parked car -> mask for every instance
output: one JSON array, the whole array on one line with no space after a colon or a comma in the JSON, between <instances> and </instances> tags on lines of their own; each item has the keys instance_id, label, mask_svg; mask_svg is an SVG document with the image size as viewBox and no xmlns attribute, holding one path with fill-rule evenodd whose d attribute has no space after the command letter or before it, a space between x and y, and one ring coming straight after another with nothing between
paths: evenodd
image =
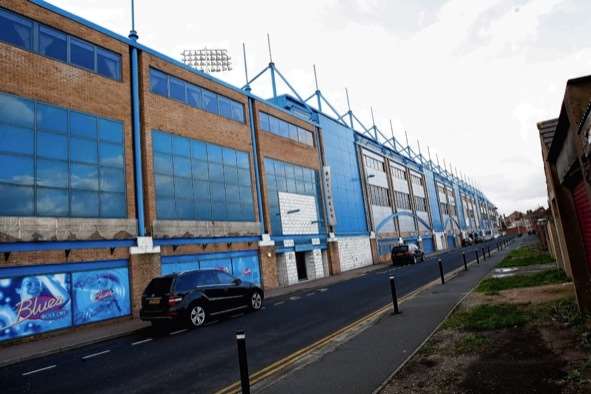
<instances>
[{"instance_id":1,"label":"parked car","mask_svg":"<svg viewBox=\"0 0 591 394\"><path fill-rule=\"evenodd\" d=\"M424 251L417 245L413 243L405 244L398 245L393 247L391 253L392 265L401 265L405 263L410 263L415 264L419 261L424 262Z\"/></svg>"},{"instance_id":2,"label":"parked car","mask_svg":"<svg viewBox=\"0 0 591 394\"><path fill-rule=\"evenodd\" d=\"M254 284L234 277L222 271L214 270L196 270L156 277L150 282L143 293L140 314L142 320L149 321L156 325L165 321L178 320L183 321L191 327L198 327L207 323L212 317L241 310L251 310L256 311L261 309L264 297L264 293L262 289Z\"/></svg>"}]
</instances>

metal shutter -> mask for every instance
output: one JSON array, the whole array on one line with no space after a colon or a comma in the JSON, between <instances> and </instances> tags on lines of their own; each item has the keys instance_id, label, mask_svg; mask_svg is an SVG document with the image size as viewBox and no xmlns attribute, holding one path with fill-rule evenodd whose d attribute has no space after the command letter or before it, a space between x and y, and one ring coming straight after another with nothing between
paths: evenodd
<instances>
[{"instance_id":1,"label":"metal shutter","mask_svg":"<svg viewBox=\"0 0 591 394\"><path fill-rule=\"evenodd\" d=\"M575 188L573 194L578 219L585 247L587 263L590 269L591 267L591 203L588 198L585 183L582 179Z\"/></svg>"}]
</instances>

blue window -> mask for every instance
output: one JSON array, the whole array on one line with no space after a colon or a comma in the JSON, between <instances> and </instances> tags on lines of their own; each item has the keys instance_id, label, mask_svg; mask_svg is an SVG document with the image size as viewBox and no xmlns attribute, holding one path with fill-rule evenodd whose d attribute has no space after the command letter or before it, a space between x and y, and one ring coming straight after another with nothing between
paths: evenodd
<instances>
[{"instance_id":1,"label":"blue window","mask_svg":"<svg viewBox=\"0 0 591 394\"><path fill-rule=\"evenodd\" d=\"M184 102L186 101L186 94L185 83L182 81L178 79L171 77L169 79L170 85L169 90L170 88L170 97L177 100Z\"/></svg>"},{"instance_id":2,"label":"blue window","mask_svg":"<svg viewBox=\"0 0 591 394\"><path fill-rule=\"evenodd\" d=\"M206 111L241 123L245 122L244 108L243 104L224 96L199 87L188 82L184 81L152 68L150 70L150 83L152 92L184 103L192 107L202 109Z\"/></svg>"},{"instance_id":3,"label":"blue window","mask_svg":"<svg viewBox=\"0 0 591 394\"><path fill-rule=\"evenodd\" d=\"M265 114L267 113L259 112L260 122L260 129L267 131L272 131L270 130L269 119L269 115Z\"/></svg>"},{"instance_id":4,"label":"blue window","mask_svg":"<svg viewBox=\"0 0 591 394\"><path fill-rule=\"evenodd\" d=\"M111 79L117 80L121 80L121 56L110 51L105 50L101 48L97 48L97 73Z\"/></svg>"},{"instance_id":5,"label":"blue window","mask_svg":"<svg viewBox=\"0 0 591 394\"><path fill-rule=\"evenodd\" d=\"M91 70L95 70L95 47L87 42L71 37L70 40L70 62L75 65Z\"/></svg>"},{"instance_id":6,"label":"blue window","mask_svg":"<svg viewBox=\"0 0 591 394\"><path fill-rule=\"evenodd\" d=\"M157 218L162 219L233 221L254 221L254 209L250 179L249 154L227 148L154 130L152 134L155 177L156 203ZM240 178L239 174L246 175L246 181Z\"/></svg>"},{"instance_id":7,"label":"blue window","mask_svg":"<svg viewBox=\"0 0 591 394\"><path fill-rule=\"evenodd\" d=\"M20 48L30 50L32 49L33 35L33 23L30 21L15 14L2 10L0 10L0 40L4 41Z\"/></svg>"},{"instance_id":8,"label":"blue window","mask_svg":"<svg viewBox=\"0 0 591 394\"><path fill-rule=\"evenodd\" d=\"M17 111L15 116L7 120L12 123L32 126L27 128L3 124L6 119L0 118L0 193L4 193L0 198L0 215L69 217L125 217L127 212L126 203L122 123L27 100L6 94L0 94L0 103ZM101 136L110 142L99 142L97 123L101 125ZM34 112L37 120L35 129L30 121ZM110 200L99 198L103 194L108 195ZM5 109L0 107L0 113Z\"/></svg>"},{"instance_id":9,"label":"blue window","mask_svg":"<svg viewBox=\"0 0 591 394\"><path fill-rule=\"evenodd\" d=\"M114 52L104 49L72 36L6 10L0 9L0 40L24 49L37 52L43 55L66 63L75 65L111 79L121 80L121 56ZM69 44L69 59L68 56L68 42Z\"/></svg>"},{"instance_id":10,"label":"blue window","mask_svg":"<svg viewBox=\"0 0 591 394\"><path fill-rule=\"evenodd\" d=\"M262 130L267 131L272 133L310 146L314 146L313 137L312 133L309 131L265 113L259 112L260 123L259 128Z\"/></svg>"},{"instance_id":11,"label":"blue window","mask_svg":"<svg viewBox=\"0 0 591 394\"><path fill-rule=\"evenodd\" d=\"M63 62L67 62L67 35L63 33L45 26L39 26L39 52L44 55L59 60Z\"/></svg>"},{"instance_id":12,"label":"blue window","mask_svg":"<svg viewBox=\"0 0 591 394\"><path fill-rule=\"evenodd\" d=\"M160 95L168 96L168 88L167 75L163 73L153 69L150 70L151 91Z\"/></svg>"}]
</instances>

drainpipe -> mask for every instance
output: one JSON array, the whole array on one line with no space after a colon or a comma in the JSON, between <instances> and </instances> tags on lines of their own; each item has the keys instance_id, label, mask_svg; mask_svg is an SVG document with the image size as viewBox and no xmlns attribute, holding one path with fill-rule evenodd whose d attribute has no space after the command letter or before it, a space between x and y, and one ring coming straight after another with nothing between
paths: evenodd
<instances>
[{"instance_id":1,"label":"drainpipe","mask_svg":"<svg viewBox=\"0 0 591 394\"><path fill-rule=\"evenodd\" d=\"M260 225L260 233L263 234L265 233L265 223L263 217L262 195L261 190L260 177L260 173L258 161L257 145L257 141L255 129L254 124L254 112L253 99L250 97L248 97L248 105L249 119L251 135L251 141L253 153L254 171L255 172L256 186L258 209L258 218Z\"/></svg>"},{"instance_id":2,"label":"drainpipe","mask_svg":"<svg viewBox=\"0 0 591 394\"><path fill-rule=\"evenodd\" d=\"M144 196L141 148L141 136L139 86L138 50L138 48L132 45L131 52L131 57L132 109L133 131L134 166L136 201L136 207L138 223L138 236L143 237L146 233L145 227L144 204L143 196ZM133 28L128 37L135 43L139 37Z\"/></svg>"}]
</instances>

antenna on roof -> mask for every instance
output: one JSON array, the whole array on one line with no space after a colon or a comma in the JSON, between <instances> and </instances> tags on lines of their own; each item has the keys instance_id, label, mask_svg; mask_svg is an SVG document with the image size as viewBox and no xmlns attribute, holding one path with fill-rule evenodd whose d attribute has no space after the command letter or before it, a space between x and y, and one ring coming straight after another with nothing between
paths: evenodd
<instances>
[{"instance_id":1,"label":"antenna on roof","mask_svg":"<svg viewBox=\"0 0 591 394\"><path fill-rule=\"evenodd\" d=\"M409 148L409 144L408 135L406 129L404 130L405 134L406 144L407 148Z\"/></svg>"},{"instance_id":2,"label":"antenna on roof","mask_svg":"<svg viewBox=\"0 0 591 394\"><path fill-rule=\"evenodd\" d=\"M396 140L392 123L392 122L391 118L389 121L391 133L392 135L393 145L396 151Z\"/></svg>"},{"instance_id":3,"label":"antenna on roof","mask_svg":"<svg viewBox=\"0 0 591 394\"><path fill-rule=\"evenodd\" d=\"M431 157L430 148L431 147L427 146L428 152L428 156L431 168L432 168L432 161Z\"/></svg>"},{"instance_id":4,"label":"antenna on roof","mask_svg":"<svg viewBox=\"0 0 591 394\"><path fill-rule=\"evenodd\" d=\"M352 130L353 128L353 117L351 109L349 95L348 90L349 89L345 88L347 102L348 108L348 113L350 122L350 126Z\"/></svg>"},{"instance_id":5,"label":"antenna on roof","mask_svg":"<svg viewBox=\"0 0 591 394\"><path fill-rule=\"evenodd\" d=\"M378 141L379 143L377 133L377 128L375 122L373 108L374 107L370 106L370 110L371 114L372 122L373 125L372 128L374 132L374 137L377 143Z\"/></svg>"},{"instance_id":6,"label":"antenna on roof","mask_svg":"<svg viewBox=\"0 0 591 394\"><path fill-rule=\"evenodd\" d=\"M135 11L134 0L131 0L131 28L130 32L128 36L131 40L136 41L139 39L138 35L135 29Z\"/></svg>"},{"instance_id":7,"label":"antenna on roof","mask_svg":"<svg viewBox=\"0 0 591 394\"><path fill-rule=\"evenodd\" d=\"M418 151L420 156L422 156L420 143L419 139L417 139Z\"/></svg>"},{"instance_id":8,"label":"antenna on roof","mask_svg":"<svg viewBox=\"0 0 591 394\"><path fill-rule=\"evenodd\" d=\"M272 63L273 63L272 54L270 38L269 32L268 34L267 32L268 49L269 53L269 62Z\"/></svg>"},{"instance_id":9,"label":"antenna on roof","mask_svg":"<svg viewBox=\"0 0 591 394\"><path fill-rule=\"evenodd\" d=\"M275 66L273 62L272 55L270 37L269 33L267 33L267 37L269 54L269 67L271 79L273 96L274 100L277 96L277 92L275 74Z\"/></svg>"},{"instance_id":10,"label":"antenna on roof","mask_svg":"<svg viewBox=\"0 0 591 394\"><path fill-rule=\"evenodd\" d=\"M245 90L248 92L252 91L251 90L249 82L248 70L247 65L246 51L245 47L245 43L244 42L242 43L243 51L244 68L246 83Z\"/></svg>"},{"instance_id":11,"label":"antenna on roof","mask_svg":"<svg viewBox=\"0 0 591 394\"><path fill-rule=\"evenodd\" d=\"M317 98L317 103L319 112L322 112L322 108L320 90L319 92L317 73L316 66L317 65L313 64L314 78L315 82L315 86L316 90L315 89L315 94Z\"/></svg>"}]
</instances>

